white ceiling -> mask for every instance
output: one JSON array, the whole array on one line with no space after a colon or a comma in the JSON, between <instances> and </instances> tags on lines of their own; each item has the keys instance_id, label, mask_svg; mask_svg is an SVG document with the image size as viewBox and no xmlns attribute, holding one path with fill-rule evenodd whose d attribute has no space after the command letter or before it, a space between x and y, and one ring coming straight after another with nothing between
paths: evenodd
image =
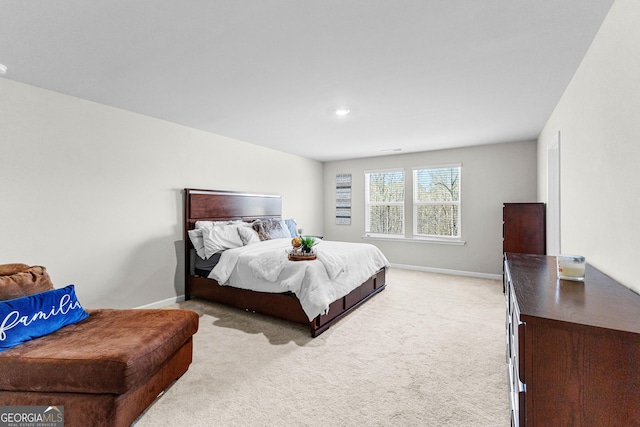
<instances>
[{"instance_id":1,"label":"white ceiling","mask_svg":"<svg viewBox=\"0 0 640 427\"><path fill-rule=\"evenodd\" d=\"M593 39L614 0L113 0L0 0L0 63L8 67L6 78L321 161L366 157L405 152L536 139ZM349 116L338 118L331 111L344 105L351 109Z\"/></svg>"}]
</instances>

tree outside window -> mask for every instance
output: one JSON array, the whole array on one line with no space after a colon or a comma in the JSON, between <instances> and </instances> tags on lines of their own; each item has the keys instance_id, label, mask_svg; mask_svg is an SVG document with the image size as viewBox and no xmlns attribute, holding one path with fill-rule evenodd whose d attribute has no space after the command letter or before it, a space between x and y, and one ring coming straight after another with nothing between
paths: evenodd
<instances>
[{"instance_id":1,"label":"tree outside window","mask_svg":"<svg viewBox=\"0 0 640 427\"><path fill-rule=\"evenodd\" d=\"M386 170L384 171L374 171L365 173L366 208L365 212L366 218L365 225L367 234L376 235L395 235L404 236L404 199L405 195L404 174L404 170Z\"/></svg>"},{"instance_id":2,"label":"tree outside window","mask_svg":"<svg viewBox=\"0 0 640 427\"><path fill-rule=\"evenodd\" d=\"M461 166L456 166L433 168L416 168L413 172L414 192L413 196L414 212L414 236L445 237L460 238L460 184Z\"/></svg>"}]
</instances>

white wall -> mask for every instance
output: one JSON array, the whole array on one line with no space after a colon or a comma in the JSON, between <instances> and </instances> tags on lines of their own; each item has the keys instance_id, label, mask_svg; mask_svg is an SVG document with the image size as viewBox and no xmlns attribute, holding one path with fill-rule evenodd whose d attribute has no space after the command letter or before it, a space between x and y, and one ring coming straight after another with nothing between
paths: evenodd
<instances>
[{"instance_id":1,"label":"white wall","mask_svg":"<svg viewBox=\"0 0 640 427\"><path fill-rule=\"evenodd\" d=\"M324 178L325 196L324 205L325 223L324 229L326 239L373 243L383 251L391 263L432 269L452 270L482 275L498 275L502 273L502 203L507 202L521 202L536 201L536 176L537 170L535 141L522 142L378 157L346 161L327 162L324 166ZM401 167L405 169L406 185L406 195L412 192L412 168L416 166L434 166L451 163L462 163L461 192L461 206L462 212L461 225L462 239L466 241L465 246L459 246L429 243L364 240L364 172L370 170ZM352 173L352 216L351 225L335 225L335 177L341 173ZM409 221L405 228L413 227ZM404 208L412 209L410 204Z\"/></svg>"},{"instance_id":2,"label":"white wall","mask_svg":"<svg viewBox=\"0 0 640 427\"><path fill-rule=\"evenodd\" d=\"M585 255L589 263L636 291L640 293L640 277L637 273L638 242L640 242L640 198L638 191L640 175L640 4L637 0L616 0L587 53L539 138L539 172L538 191L542 200L546 200L546 176L547 150L557 132L561 131L561 248L563 253L575 253Z\"/></svg>"},{"instance_id":3,"label":"white wall","mask_svg":"<svg viewBox=\"0 0 640 427\"><path fill-rule=\"evenodd\" d=\"M74 282L81 302L87 307L135 307L184 295L182 230L183 218L183 187L283 194L283 215L296 218L309 233L322 233L322 163L215 135L0 78L0 198L0 263L20 262L46 266L57 288Z\"/></svg>"}]
</instances>

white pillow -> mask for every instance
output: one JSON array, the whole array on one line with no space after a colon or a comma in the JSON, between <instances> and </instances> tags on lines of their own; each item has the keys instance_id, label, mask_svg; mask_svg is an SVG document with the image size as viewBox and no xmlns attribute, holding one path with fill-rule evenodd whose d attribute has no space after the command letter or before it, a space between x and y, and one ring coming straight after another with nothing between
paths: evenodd
<instances>
[{"instance_id":1,"label":"white pillow","mask_svg":"<svg viewBox=\"0 0 640 427\"><path fill-rule=\"evenodd\" d=\"M215 225L226 225L232 223L229 221L196 221L195 225L195 229L199 229L210 228L214 226Z\"/></svg>"},{"instance_id":2,"label":"white pillow","mask_svg":"<svg viewBox=\"0 0 640 427\"><path fill-rule=\"evenodd\" d=\"M188 234L198 256L201 258L205 259L205 253L203 235L203 229L191 229L193 230L188 230Z\"/></svg>"},{"instance_id":3,"label":"white pillow","mask_svg":"<svg viewBox=\"0 0 640 427\"><path fill-rule=\"evenodd\" d=\"M253 243L260 242L260 239L257 233L251 226L251 224L247 224L247 226L240 226L236 228L244 245L247 245Z\"/></svg>"},{"instance_id":4,"label":"white pillow","mask_svg":"<svg viewBox=\"0 0 640 427\"><path fill-rule=\"evenodd\" d=\"M243 246L243 243L238 232L238 224L232 225L213 225L212 227L203 229L202 228L205 254L205 259L207 259L214 254L223 250L235 248Z\"/></svg>"}]
</instances>

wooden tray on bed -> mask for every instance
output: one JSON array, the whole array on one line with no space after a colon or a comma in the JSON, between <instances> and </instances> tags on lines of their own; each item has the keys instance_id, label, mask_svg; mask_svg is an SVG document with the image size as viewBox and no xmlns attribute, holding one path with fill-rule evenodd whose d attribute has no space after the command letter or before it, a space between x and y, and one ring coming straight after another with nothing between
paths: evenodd
<instances>
[{"instance_id":1,"label":"wooden tray on bed","mask_svg":"<svg viewBox=\"0 0 640 427\"><path fill-rule=\"evenodd\" d=\"M288 259L292 261L307 261L316 260L317 258L316 254L306 255L300 255L289 253L288 255Z\"/></svg>"}]
</instances>

